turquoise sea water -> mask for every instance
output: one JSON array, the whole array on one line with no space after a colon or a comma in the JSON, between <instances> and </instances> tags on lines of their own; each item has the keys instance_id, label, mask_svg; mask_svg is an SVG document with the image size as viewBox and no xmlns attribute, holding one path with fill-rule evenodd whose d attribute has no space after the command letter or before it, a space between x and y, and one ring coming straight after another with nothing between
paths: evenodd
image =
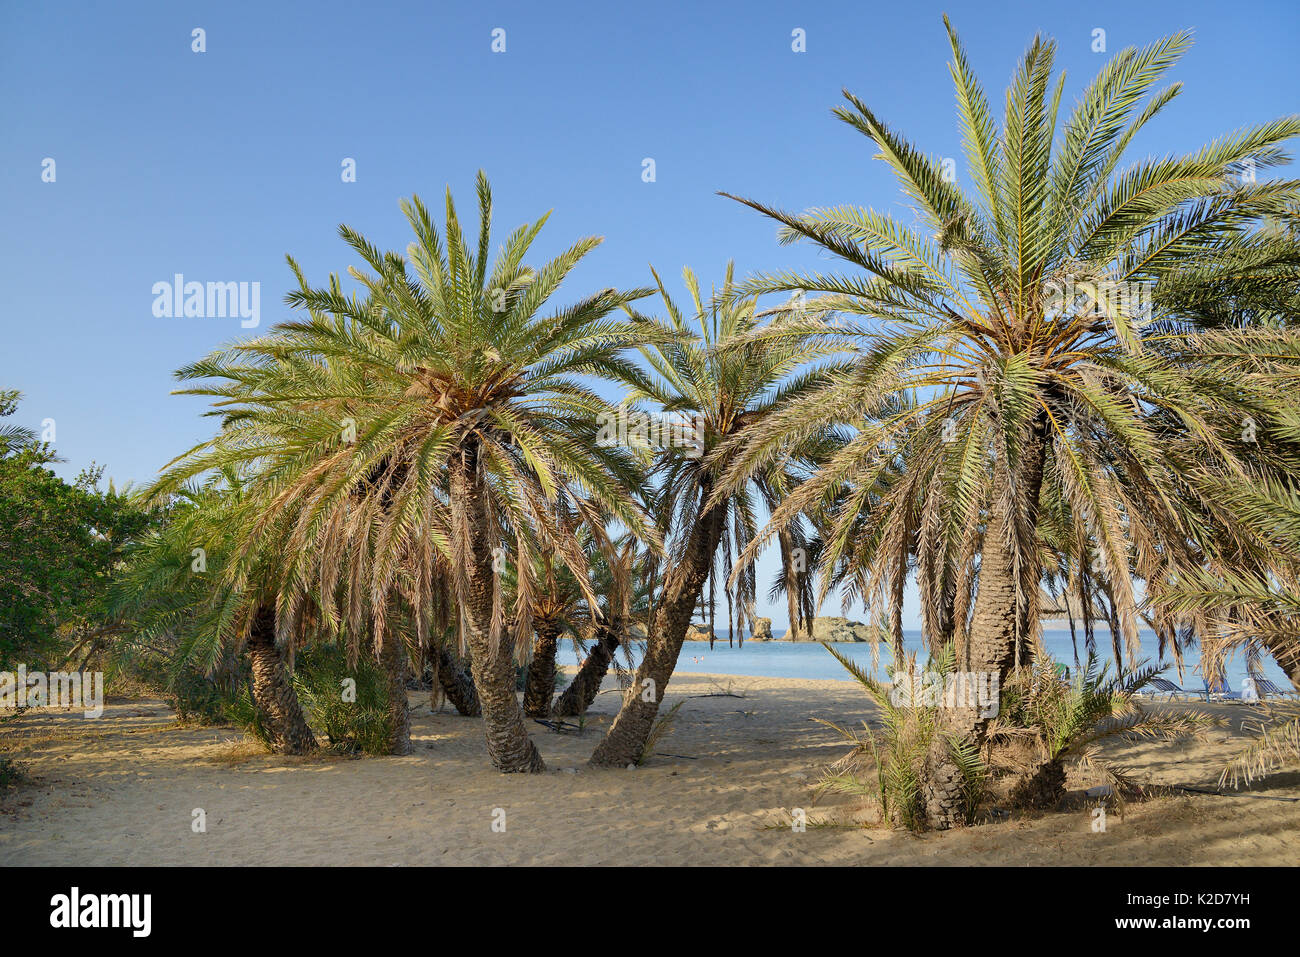
<instances>
[{"instance_id":1,"label":"turquoise sea water","mask_svg":"<svg viewBox=\"0 0 1300 957\"><path fill-rule=\"evenodd\" d=\"M711 651L707 642L689 641L684 643L677 667L679 672L810 679L851 680L844 669L817 643L746 642L742 648L728 647L725 632L721 632ZM1204 684L1198 665L1199 657L1194 651L1187 659L1181 678L1171 663L1162 675L1188 691L1202 691ZM1074 669L1074 656L1068 630L1044 630L1045 644L1055 660ZM869 671L872 666L872 645L859 643L837 643L836 649ZM1246 673L1244 658L1238 656L1228 662L1227 673L1229 688L1240 691ZM1290 689L1289 681L1273 661L1265 660L1259 671L1285 691ZM1155 664L1157 643L1155 634L1144 630L1140 635L1143 650L1138 657ZM1101 662L1111 661L1110 636L1103 627L1096 630L1097 653ZM921 645L921 631L909 631L904 633L907 651L918 650L918 663L925 661L926 654ZM890 658L888 645L878 646L879 658L877 674L883 677ZM577 664L577 654L570 649L561 649L560 664ZM1087 658L1080 631L1079 648L1081 660Z\"/></svg>"}]
</instances>

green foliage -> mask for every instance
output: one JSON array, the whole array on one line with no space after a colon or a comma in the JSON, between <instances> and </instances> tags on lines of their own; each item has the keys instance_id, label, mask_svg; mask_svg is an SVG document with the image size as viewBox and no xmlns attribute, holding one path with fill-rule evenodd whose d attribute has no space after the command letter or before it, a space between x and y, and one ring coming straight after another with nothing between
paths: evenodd
<instances>
[{"instance_id":1,"label":"green foliage","mask_svg":"<svg viewBox=\"0 0 1300 957\"><path fill-rule=\"evenodd\" d=\"M1112 737L1173 740L1186 737L1199 737L1217 722L1200 712L1164 710L1155 713L1144 708L1136 694L1160 673L1160 669L1143 666L1123 677L1109 675L1109 663L1101 668L1093 654L1069 683L1059 679L1050 661L1023 671L1018 678L1013 678L1003 687L1000 712L987 728L988 761L999 769L1015 771L1028 778L1044 765L1073 762L1079 770L1096 775L1102 783L1112 786L1117 799L1140 790L1129 771L1101 758L1101 744ZM1031 758L1008 758L1009 749L1003 746L1021 742L1032 745Z\"/></svg>"},{"instance_id":2,"label":"green foliage","mask_svg":"<svg viewBox=\"0 0 1300 957\"><path fill-rule=\"evenodd\" d=\"M389 754L393 732L387 678L375 662L363 654L352 667L348 663L345 649L338 645L321 645L304 650L298 656L293 682L301 703L309 711L309 718L326 736L332 748L346 752L360 752L373 755ZM345 700L345 682L355 682L355 700Z\"/></svg>"},{"instance_id":3,"label":"green foliage","mask_svg":"<svg viewBox=\"0 0 1300 957\"><path fill-rule=\"evenodd\" d=\"M242 557L288 542L270 577L282 596L310 587L324 623L346 621L354 640L369 632L358 627L367 616L380 630L389 611L404 604L425 612L432 602L418 590L435 567L434 588L462 589L471 557L450 513L449 478L452 465L468 455L480 463L490 501L490 537L529 571L535 546L554 552L585 576L586 566L569 518L548 515L557 500L600 509L628 528L649 533L651 525L632 494L641 477L628 450L597 442L598 420L615 409L589 386L593 379L640 381L644 376L623 354L647 335L636 323L615 317L621 308L650 291L604 289L565 307L552 301L566 276L601 240L584 238L537 268L524 262L547 217L512 231L495 259L491 255L492 196L485 174L477 178L478 241L465 233L449 190L441 225L417 196L401 205L415 236L405 254L382 251L348 226L339 230L359 262L348 272L364 288L362 297L345 295L339 275L314 288L291 259L298 287L287 300L304 315L255 339L233 345L178 371L190 394L213 397L223 424L214 438L179 457L156 484L154 494L165 494L218 466L251 470L250 495L259 497L232 535L232 575L242 577Z\"/></svg>"},{"instance_id":4,"label":"green foliage","mask_svg":"<svg viewBox=\"0 0 1300 957\"><path fill-rule=\"evenodd\" d=\"M11 789L26 781L28 777L25 767L7 756L0 755L0 791Z\"/></svg>"},{"instance_id":5,"label":"green foliage","mask_svg":"<svg viewBox=\"0 0 1300 957\"><path fill-rule=\"evenodd\" d=\"M70 485L45 466L57 461L49 446L36 442L32 430L11 426L0 427L0 670L10 670L19 663L48 666L68 648L61 638L101 612L110 576L121 557L122 545L147 526L147 518L128 498L111 487L105 493L97 487L103 470L91 466ZM20 393L0 391L0 418L13 414Z\"/></svg>"},{"instance_id":6,"label":"green foliage","mask_svg":"<svg viewBox=\"0 0 1300 957\"><path fill-rule=\"evenodd\" d=\"M818 789L874 798L885 821L916 832L925 829L924 780L927 757L933 748L946 748L961 777L964 800L964 815L967 823L973 821L985 791L986 769L977 748L944 732L938 704L896 703L890 689L827 643L821 643L865 690L882 712L882 726L878 731L864 720L862 732L818 718L852 745L852 750L825 770ZM950 645L936 658L931 659L927 669L947 678L955 669L955 655ZM891 672L896 676L916 674L915 653L896 658Z\"/></svg>"},{"instance_id":7,"label":"green foliage","mask_svg":"<svg viewBox=\"0 0 1300 957\"><path fill-rule=\"evenodd\" d=\"M906 573L915 569L925 633L937 645L964 638L991 540L1003 546L1019 584L1015 641L1028 643L1045 562L1039 518L1053 511L1071 547L1081 595L1093 576L1104 582L1117 632L1135 659L1140 611L1133 577L1155 584L1195 567L1240 568L1244 554L1266 580L1277 562L1236 515L1226 490L1292 479L1300 470L1295 393L1300 337L1285 321L1296 313L1298 179L1243 174L1288 163L1287 141L1300 134L1300 115L1289 115L1221 135L1187 154L1126 158L1132 140L1178 95L1181 85L1160 83L1192 41L1186 32L1115 53L1069 109L1061 104L1064 75L1053 76L1055 41L1035 37L1003 98L986 95L951 24L948 37L969 181L956 183L939 160L848 91L836 113L894 173L908 206L906 218L848 204L791 212L751 199L733 197L778 224L781 243L809 243L828 262L825 269L759 274L736 287L734 297L795 293L751 342L831 346L854 365L851 374L832 375L740 439L721 494L819 428L851 426L855 436L771 512L778 528L809 512L823 511L821 573L874 603L900 607ZM1154 627L1168 640L1185 641L1175 615L1158 610ZM995 505L1006 533L990 535ZM1258 440L1242 440L1247 421L1258 425Z\"/></svg>"},{"instance_id":8,"label":"green foliage","mask_svg":"<svg viewBox=\"0 0 1300 957\"><path fill-rule=\"evenodd\" d=\"M176 645L153 644L146 648L137 643L124 649L125 639L106 662L106 675L111 686L129 695L159 696L173 708L179 721L186 724L245 726L251 717L240 704L241 697L248 696L249 676L245 662L237 656L227 654L211 672L205 672L179 654Z\"/></svg>"},{"instance_id":9,"label":"green foliage","mask_svg":"<svg viewBox=\"0 0 1300 957\"><path fill-rule=\"evenodd\" d=\"M293 676L293 686L315 729L324 734L332 750L343 753L389 754L392 730L386 677L375 662L363 656L354 667L348 664L346 650L338 644L323 644L299 652ZM269 748L270 740L263 715L254 703L247 678L241 674L237 683L221 683L187 669L173 681L171 694L178 711L201 722L233 724ZM355 681L355 700L345 700L345 681Z\"/></svg>"},{"instance_id":10,"label":"green foliage","mask_svg":"<svg viewBox=\"0 0 1300 957\"><path fill-rule=\"evenodd\" d=\"M218 681L187 666L172 679L167 695L180 721L187 723L206 724L246 724L246 715L239 707L241 696L247 696L247 675L241 675L236 681Z\"/></svg>"},{"instance_id":11,"label":"green foliage","mask_svg":"<svg viewBox=\"0 0 1300 957\"><path fill-rule=\"evenodd\" d=\"M273 743L262 713L252 699L251 690L247 685L239 689L226 713L232 723L241 728L251 737L258 741L269 750L273 747Z\"/></svg>"}]
</instances>

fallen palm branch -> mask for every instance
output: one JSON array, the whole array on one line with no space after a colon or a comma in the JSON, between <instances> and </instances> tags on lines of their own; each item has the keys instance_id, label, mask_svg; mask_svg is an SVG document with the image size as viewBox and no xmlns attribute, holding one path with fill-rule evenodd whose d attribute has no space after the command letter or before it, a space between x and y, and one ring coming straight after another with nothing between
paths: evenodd
<instances>
[{"instance_id":1,"label":"fallen palm branch","mask_svg":"<svg viewBox=\"0 0 1300 957\"><path fill-rule=\"evenodd\" d=\"M1293 706L1282 706L1262 720L1258 726L1258 736L1224 767L1218 783L1221 789L1228 783L1235 789L1271 774L1283 768L1300 762L1300 708Z\"/></svg>"}]
</instances>

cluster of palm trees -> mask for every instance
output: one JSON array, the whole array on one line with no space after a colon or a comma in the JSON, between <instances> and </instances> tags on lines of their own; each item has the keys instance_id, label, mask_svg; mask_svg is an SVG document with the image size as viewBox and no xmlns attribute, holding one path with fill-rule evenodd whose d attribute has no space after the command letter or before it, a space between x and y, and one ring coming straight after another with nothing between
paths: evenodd
<instances>
[{"instance_id":1,"label":"cluster of palm trees","mask_svg":"<svg viewBox=\"0 0 1300 957\"><path fill-rule=\"evenodd\" d=\"M441 225L417 197L402 205L415 237L403 254L383 251L346 226L339 232L359 259L349 293L338 275L313 288L290 259L299 287L287 298L304 316L180 370L190 393L212 398L217 434L171 463L151 491L161 501L208 481L184 533L222 559L211 574L204 655L246 646L259 702L284 751L310 749L313 738L284 674L293 644L330 634L385 663L402 716L410 648L434 661L463 711L482 711L491 763L506 772L544 769L524 718L583 712L635 621L646 627L644 650L592 764L618 767L640 760L696 608L722 594L736 628L752 621L757 555L776 542L793 626L836 589L880 615L901 647L904 584L915 582L930 647L951 647L966 670L1007 675L1037 655L1041 587L1060 593L1079 619L1111 623L1117 665L1135 659L1140 621L1155 628L1162 652L1266 650L1300 683L1296 574L1300 571L1300 347L1296 180L1256 175L1288 160L1282 145L1300 131L1295 115L1221 136L1194 153L1122 163L1131 140L1180 93L1158 82L1190 44L1185 33L1115 55L1061 119L1063 76L1053 76L1054 43L1038 37L1020 61L1000 123L949 25L969 191L849 92L835 115L871 140L915 209L915 223L852 205L792 213L733 196L779 225L781 242L808 242L841 263L841 272L726 275L707 297L689 269L685 309L664 288L604 289L560 307L552 303L565 277L600 241L587 237L536 269L524 261L546 218L517 228L491 257L491 189L479 174L477 240L465 236L449 191ZM984 740L988 718L952 708L926 765L924 818L934 827L957 822L960 753ZM703 450L600 442L600 422L636 407L691 421ZM555 702L555 651L567 632L593 642L576 680ZM400 720L393 750L409 750L409 720ZM516 691L518 664L528 664L523 706Z\"/></svg>"}]
</instances>

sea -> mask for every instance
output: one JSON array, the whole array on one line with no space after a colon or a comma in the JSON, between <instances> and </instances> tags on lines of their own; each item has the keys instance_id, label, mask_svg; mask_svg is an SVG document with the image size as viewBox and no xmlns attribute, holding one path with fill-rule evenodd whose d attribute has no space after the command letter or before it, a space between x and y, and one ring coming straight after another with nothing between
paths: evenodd
<instances>
[{"instance_id":1,"label":"sea","mask_svg":"<svg viewBox=\"0 0 1300 957\"><path fill-rule=\"evenodd\" d=\"M742 647L728 647L727 630L720 630L712 650L707 641L685 641L676 668L677 672L804 679L853 680L841 665L819 643L770 641L762 642L745 641ZM1151 630L1139 631L1140 649L1137 662L1165 666L1160 674L1189 692L1202 693L1205 688L1197 649L1185 653L1181 675L1173 662L1157 662L1157 637ZM835 649L874 675L885 680L887 666L892 663L888 644L836 643ZM1044 630L1044 644L1054 660L1075 671L1075 658L1069 628L1058 630ZM1226 671L1228 688L1241 692L1248 673L1245 658L1239 654L1228 660ZM1110 665L1110 674L1115 674L1109 631L1099 626L1095 630L1096 651L1099 664ZM1266 658L1260 662L1256 673L1273 681L1283 692L1292 690L1289 680L1273 660ZM918 666L928 660L920 630L905 631L905 651L916 651ZM580 656L570 647L560 649L559 664L576 664ZM1087 661L1081 628L1078 641L1080 662ZM640 644L633 646L633 661L638 660ZM873 646L877 657L873 662Z\"/></svg>"}]
</instances>

